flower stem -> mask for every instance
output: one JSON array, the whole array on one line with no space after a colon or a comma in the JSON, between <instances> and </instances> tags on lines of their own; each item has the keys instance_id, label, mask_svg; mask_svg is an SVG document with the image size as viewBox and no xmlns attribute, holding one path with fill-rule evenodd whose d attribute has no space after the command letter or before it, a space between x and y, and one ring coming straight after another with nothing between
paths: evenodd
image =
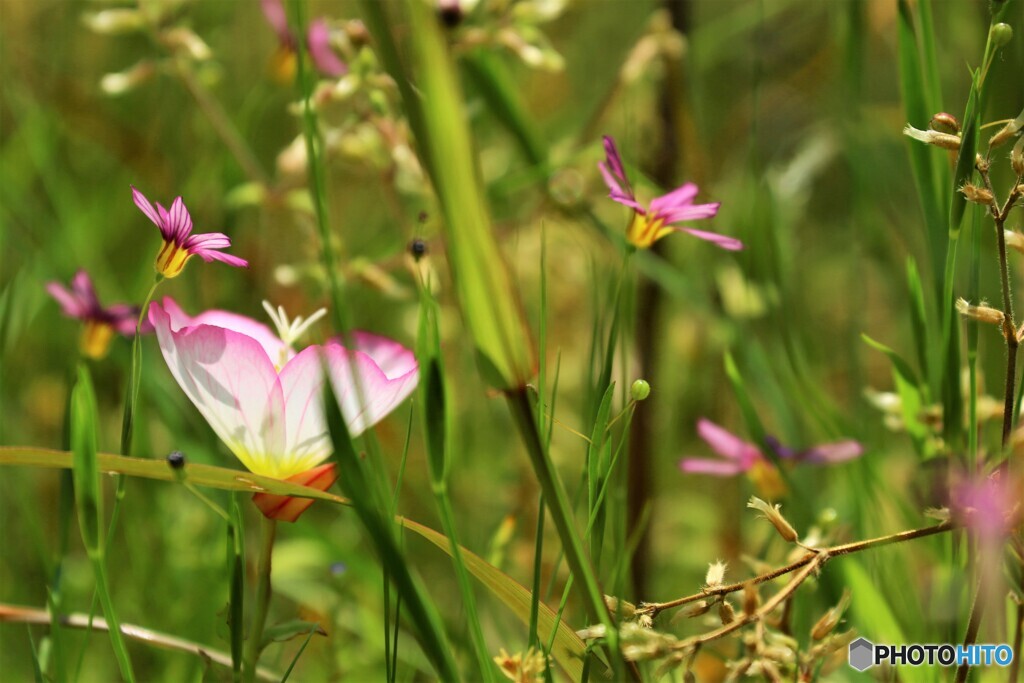
<instances>
[{"instance_id":1,"label":"flower stem","mask_svg":"<svg viewBox=\"0 0 1024 683\"><path fill-rule=\"evenodd\" d=\"M134 423L134 418L141 379L141 367L142 357L140 336L142 327L149 305L153 298L157 288L164 278L161 274L157 274L155 280L148 293L141 308L137 321L135 334L133 338L131 366L125 404L119 453L124 456L129 454ZM118 490L120 491L122 483L119 479ZM116 520L116 506L113 515Z\"/></svg>"},{"instance_id":2,"label":"flower stem","mask_svg":"<svg viewBox=\"0 0 1024 683\"><path fill-rule=\"evenodd\" d=\"M261 649L263 631L267 615L272 586L270 581L272 554L276 531L276 521L261 515L261 531L262 535L260 553L258 563L258 580L255 601L255 610L252 617L249 636L246 645L243 660L244 682L251 683L255 680L257 663Z\"/></svg>"}]
</instances>

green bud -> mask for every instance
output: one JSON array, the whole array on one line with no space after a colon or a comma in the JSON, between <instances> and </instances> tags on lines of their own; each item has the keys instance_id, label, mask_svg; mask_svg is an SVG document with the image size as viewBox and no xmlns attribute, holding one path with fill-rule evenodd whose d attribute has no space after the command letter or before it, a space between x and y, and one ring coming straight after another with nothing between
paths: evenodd
<instances>
[{"instance_id":1,"label":"green bud","mask_svg":"<svg viewBox=\"0 0 1024 683\"><path fill-rule=\"evenodd\" d=\"M990 28L990 39L995 47L999 48L1005 46L1012 40L1013 34L1013 29L1008 23L997 23Z\"/></svg>"},{"instance_id":2,"label":"green bud","mask_svg":"<svg viewBox=\"0 0 1024 683\"><path fill-rule=\"evenodd\" d=\"M650 383L643 379L636 379L631 387L631 395L633 400L638 401L643 401L650 395L651 391Z\"/></svg>"}]
</instances>

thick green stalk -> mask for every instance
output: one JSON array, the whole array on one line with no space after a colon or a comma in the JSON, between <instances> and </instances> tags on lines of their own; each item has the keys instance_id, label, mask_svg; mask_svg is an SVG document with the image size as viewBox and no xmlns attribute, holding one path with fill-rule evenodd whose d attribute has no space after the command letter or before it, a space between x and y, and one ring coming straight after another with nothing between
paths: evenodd
<instances>
[{"instance_id":1,"label":"thick green stalk","mask_svg":"<svg viewBox=\"0 0 1024 683\"><path fill-rule=\"evenodd\" d=\"M254 610L248 639L245 645L243 661L243 680L247 683L252 683L256 678L256 669L261 647L262 635L268 611L271 592L272 551L276 534L276 521L261 515L261 529L262 535L258 567L257 588L254 605Z\"/></svg>"}]
</instances>

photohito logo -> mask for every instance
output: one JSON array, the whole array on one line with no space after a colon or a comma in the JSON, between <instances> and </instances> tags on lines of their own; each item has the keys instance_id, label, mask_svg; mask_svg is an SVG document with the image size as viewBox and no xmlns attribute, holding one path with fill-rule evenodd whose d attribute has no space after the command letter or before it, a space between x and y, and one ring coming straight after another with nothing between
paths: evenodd
<instances>
[{"instance_id":1,"label":"photohito logo","mask_svg":"<svg viewBox=\"0 0 1024 683\"><path fill-rule=\"evenodd\" d=\"M938 665L947 667L965 664L973 666L1008 666L1013 660L1014 653L1010 646L1005 644L975 644L970 646L946 644L924 644L892 645L874 644L861 636L849 644L848 655L849 665L858 671L864 671L873 666L887 663L892 666L907 666Z\"/></svg>"}]
</instances>

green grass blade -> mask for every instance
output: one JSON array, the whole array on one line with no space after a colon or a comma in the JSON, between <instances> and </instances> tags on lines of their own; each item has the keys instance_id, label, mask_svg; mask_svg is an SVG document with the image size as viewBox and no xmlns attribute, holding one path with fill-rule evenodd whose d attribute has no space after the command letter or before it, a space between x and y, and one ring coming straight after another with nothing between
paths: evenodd
<instances>
[{"instance_id":1,"label":"green grass blade","mask_svg":"<svg viewBox=\"0 0 1024 683\"><path fill-rule=\"evenodd\" d=\"M244 528L241 510L236 497L232 496L230 510L230 522L227 527L227 560L230 580L229 593L229 620L232 679L235 683L241 682L245 629L244 611L245 597L245 567Z\"/></svg>"},{"instance_id":2,"label":"green grass blade","mask_svg":"<svg viewBox=\"0 0 1024 683\"><path fill-rule=\"evenodd\" d=\"M372 481L367 466L357 454L341 412L330 381L324 381L324 388L327 423L334 448L334 456L338 464L342 489L349 497L356 513L376 548L381 562L386 568L393 584L404 602L411 621L415 627L421 647L440 678L446 681L459 681L460 677L438 612L418 578L413 575L399 547L394 524L387 514L388 502L378 483Z\"/></svg>"},{"instance_id":3,"label":"green grass blade","mask_svg":"<svg viewBox=\"0 0 1024 683\"><path fill-rule=\"evenodd\" d=\"M130 682L135 682L134 673L110 594L105 565L104 545L102 535L102 500L97 453L97 412L95 396L87 367L83 364L78 369L78 379L72 392L71 403L71 441L73 457L73 472L76 502L82 539L93 566L97 590L106 620L110 627L109 634L122 676Z\"/></svg>"}]
</instances>

